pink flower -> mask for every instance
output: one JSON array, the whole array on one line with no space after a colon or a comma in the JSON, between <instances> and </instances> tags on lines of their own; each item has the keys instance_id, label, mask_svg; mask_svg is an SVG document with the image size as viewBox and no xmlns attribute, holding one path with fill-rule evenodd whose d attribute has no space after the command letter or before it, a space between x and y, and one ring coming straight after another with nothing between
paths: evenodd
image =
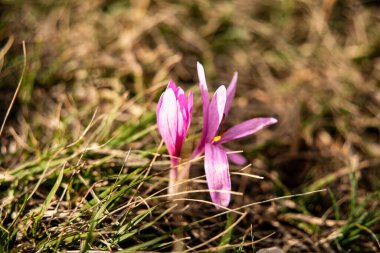
<instances>
[{"instance_id":1,"label":"pink flower","mask_svg":"<svg viewBox=\"0 0 380 253\"><path fill-rule=\"evenodd\" d=\"M198 74L203 106L203 126L201 139L192 156L194 158L205 152L205 162L204 162L206 177L212 201L217 204L223 206L228 206L230 199L231 184L229 170L229 165L227 157L234 163L241 165L246 162L245 158L239 154L227 154L227 149L221 145L232 140L241 138L252 134L260 130L264 127L278 122L273 118L255 118L248 120L236 125L220 135L217 135L219 127L222 121L228 114L236 90L237 78L237 73L236 71L227 90L223 85L219 87L212 97L211 102L209 99L208 90L203 67L200 63L197 63Z\"/></svg>"},{"instance_id":2,"label":"pink flower","mask_svg":"<svg viewBox=\"0 0 380 253\"><path fill-rule=\"evenodd\" d=\"M169 186L175 183L177 176L177 167L181 153L182 146L189 128L192 116L193 104L193 94L190 92L187 98L184 92L181 88L176 86L174 82L170 81L166 89L160 98L156 110L156 114L158 129L170 154L172 167L170 174L170 181Z\"/></svg>"}]
</instances>

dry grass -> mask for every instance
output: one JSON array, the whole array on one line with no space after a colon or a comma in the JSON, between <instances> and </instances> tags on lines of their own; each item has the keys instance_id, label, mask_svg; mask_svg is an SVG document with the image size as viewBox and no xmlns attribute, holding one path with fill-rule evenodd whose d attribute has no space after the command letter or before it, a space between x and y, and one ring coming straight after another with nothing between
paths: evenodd
<instances>
[{"instance_id":1,"label":"dry grass","mask_svg":"<svg viewBox=\"0 0 380 253\"><path fill-rule=\"evenodd\" d=\"M3 59L0 51L0 119L4 118L22 71L23 56L21 42L25 39L27 51L27 67L20 91L0 140L0 194L1 204L0 251L25 252L75 250L135 251L140 250L169 251L173 241L182 239L188 251L223 251L250 252L275 245L289 252L375 252L380 250L379 237L380 94L380 9L377 1L338 0L224 1L217 4L211 1L123 1L119 0L73 1L64 2L48 1L5 1L0 4L0 28L1 48L6 49L8 38L12 35L15 40ZM245 169L244 173L264 176L263 181L238 174L232 176L234 191L245 194L235 196L227 214L216 210L210 203L204 182L202 161L197 162L192 169L191 192L182 211L184 226L174 226L173 217L176 203L165 201L167 162L166 151L160 147L161 138L155 129L155 104L169 77L197 94L196 60L204 63L209 82L215 87L220 83L227 83L236 69L239 73L238 89L228 124L233 124L252 117L273 115L279 119L279 124L247 139L231 144L230 149L243 150L253 166ZM235 210L244 205L323 188L328 190L316 194L272 201ZM188 150L195 143L200 129L200 114L198 109L187 144ZM174 237L179 230L186 238ZM242 168L234 167L233 171L237 172Z\"/></svg>"}]
</instances>

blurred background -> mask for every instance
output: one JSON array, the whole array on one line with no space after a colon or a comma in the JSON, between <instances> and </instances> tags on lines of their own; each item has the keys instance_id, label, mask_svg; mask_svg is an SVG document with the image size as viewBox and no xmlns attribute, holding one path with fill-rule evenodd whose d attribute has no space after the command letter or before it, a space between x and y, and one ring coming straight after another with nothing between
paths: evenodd
<instances>
[{"instance_id":1,"label":"blurred background","mask_svg":"<svg viewBox=\"0 0 380 253\"><path fill-rule=\"evenodd\" d=\"M328 189L322 193L301 198L252 206L230 237L229 244L269 237L257 244L253 250L274 246L293 252L379 252L380 216L379 206L380 154L380 2L373 0L311 0L161 1L146 0L36 1L3 0L0 4L0 120L4 118L22 73L24 57L21 41L26 43L26 67L20 90L0 140L0 160L2 209L10 213L19 209L15 203L22 200L35 184L43 170L42 162L56 158L68 159L83 147L102 145L102 150L86 154L84 162L96 172L83 175L90 183L109 175L116 175L120 171L112 168L122 164L127 149L140 150L131 157L131 167L149 163L151 156L141 155L145 152L155 152L161 140L155 128L155 105L169 79L198 95L196 61L204 64L210 91L222 84L228 84L235 70L239 73L237 93L226 127L254 117L273 116L279 119L279 123L251 137L232 143L229 147L235 150L244 150L244 154L253 165L244 172L265 176L261 181L232 176L234 190L244 192L244 197L234 197L232 207L269 199L273 197L321 189ZM189 248L223 231L226 225L220 220L187 232L190 237ZM196 141L201 128L200 100L195 97L196 111L187 145L189 150ZM183 215L189 222L215 212L214 207L202 206L205 214L199 213L199 206L190 206ZM13 238L12 245L20 244L27 249L34 249L25 238ZM44 189L34 197L36 202L26 205L25 211L43 201ZM203 169L201 162L192 173L202 175ZM99 165L99 160L110 154L115 155ZM78 186L76 191L78 199L85 190ZM71 144L70 149L60 154L61 148ZM24 170L34 162L35 169ZM204 190L205 184L193 187ZM22 230L28 235L29 231L26 225ZM252 245L241 250L252 251ZM49 190L49 177L44 185ZM96 128L86 129L93 122ZM206 247L215 246L211 241ZM41 230L41 238L47 235Z\"/></svg>"}]
</instances>

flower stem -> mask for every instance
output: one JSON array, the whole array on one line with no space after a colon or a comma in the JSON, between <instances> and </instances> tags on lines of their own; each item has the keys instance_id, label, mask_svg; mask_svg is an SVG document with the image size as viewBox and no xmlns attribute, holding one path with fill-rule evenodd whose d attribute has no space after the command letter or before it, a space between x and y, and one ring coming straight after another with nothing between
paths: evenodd
<instances>
[{"instance_id":1,"label":"flower stem","mask_svg":"<svg viewBox=\"0 0 380 253\"><path fill-rule=\"evenodd\" d=\"M189 163L180 165L179 159L172 159L172 167L169 173L169 186L168 191L169 195L168 199L174 200L178 198L186 198L186 194L182 194L179 196L176 194L186 191L186 183L183 182L189 179L189 171L191 164ZM177 207L173 211L173 217L174 225L179 228L184 227L185 220L182 212L186 204L182 201L177 201ZM172 252L183 252L185 248L185 243L181 240L185 237L182 229L178 229L180 230L174 235L175 240L173 244Z\"/></svg>"},{"instance_id":2,"label":"flower stem","mask_svg":"<svg viewBox=\"0 0 380 253\"><path fill-rule=\"evenodd\" d=\"M177 183L178 175L178 169L176 167L172 167L170 170L169 174L169 178L168 193L169 195L174 194L177 192L177 186L175 184Z\"/></svg>"},{"instance_id":3,"label":"flower stem","mask_svg":"<svg viewBox=\"0 0 380 253\"><path fill-rule=\"evenodd\" d=\"M171 168L169 172L169 178L168 193L169 195L174 194L178 192L178 186L176 185L178 180L178 174L179 158L175 158L175 157L171 159ZM170 195L169 198L172 198Z\"/></svg>"}]
</instances>

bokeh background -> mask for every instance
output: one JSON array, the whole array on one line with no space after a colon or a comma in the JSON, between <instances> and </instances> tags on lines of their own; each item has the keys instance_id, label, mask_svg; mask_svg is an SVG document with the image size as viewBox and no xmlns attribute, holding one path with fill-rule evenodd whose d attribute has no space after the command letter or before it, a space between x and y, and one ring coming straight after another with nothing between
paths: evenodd
<instances>
[{"instance_id":1,"label":"bokeh background","mask_svg":"<svg viewBox=\"0 0 380 253\"><path fill-rule=\"evenodd\" d=\"M232 214L210 218L219 212L212 205L190 201L182 213L187 226L185 245L189 251L230 249L239 252L249 252L274 246L290 252L379 252L380 101L380 2L373 0L316 0L156 1L143 0L43 1L7 1L0 2L0 120L4 118L20 78L22 84L0 140L0 188L3 249L30 252L37 250L89 249L118 250L149 242L155 237L163 240L132 249L169 251L176 224L171 222L171 214L161 217L164 199L145 200L148 207L157 206L155 210L138 205L119 211L123 204L146 198L164 187L167 158L154 156L161 141L155 125L155 105L169 79L198 95L196 61L203 62L211 91L230 81L235 70L239 73L237 94L226 127L257 116L273 116L279 119L279 123L251 137L232 143L229 147L234 150L244 150L244 154L253 165L243 172L264 176L264 181L238 176L231 177L234 190L243 192L245 196L234 196L231 208L276 197L322 189L326 191L312 195L256 205L244 209L245 215L242 219ZM111 214L99 220L93 214L104 200L119 176L123 174L120 181L131 186L105 207ZM196 111L187 143L188 152L197 140L201 127L200 99L195 96ZM192 168L192 176L203 175L203 166L201 161ZM209 201L208 193L197 193L189 196ZM137 217L142 219L122 230L123 224ZM143 178L140 185L130 185L134 176ZM191 189L205 189L205 184L194 182ZM146 231L122 237L137 227ZM209 240L229 228L228 232L214 240ZM24 58L26 62L25 73L21 79ZM26 45L26 58L22 49L22 40ZM63 165L63 177L56 185ZM126 153L131 154L125 164ZM158 218L154 225L146 225ZM231 171L242 169L232 166Z\"/></svg>"}]
</instances>

